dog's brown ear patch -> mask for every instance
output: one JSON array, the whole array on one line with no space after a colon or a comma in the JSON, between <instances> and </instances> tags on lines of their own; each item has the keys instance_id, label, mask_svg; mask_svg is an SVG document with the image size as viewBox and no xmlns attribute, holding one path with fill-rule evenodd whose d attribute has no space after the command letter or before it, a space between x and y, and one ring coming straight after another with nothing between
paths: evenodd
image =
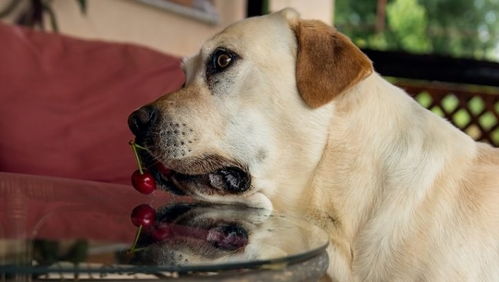
<instances>
[{"instance_id":1,"label":"dog's brown ear patch","mask_svg":"<svg viewBox=\"0 0 499 282\"><path fill-rule=\"evenodd\" d=\"M345 36L331 27L322 22L314 20L301 20L296 22L293 27L297 38L298 47L296 67L296 78L298 90L306 104L313 108L316 108L329 102L335 97L339 95L349 88L369 75L373 70L371 61Z\"/></svg>"}]
</instances>

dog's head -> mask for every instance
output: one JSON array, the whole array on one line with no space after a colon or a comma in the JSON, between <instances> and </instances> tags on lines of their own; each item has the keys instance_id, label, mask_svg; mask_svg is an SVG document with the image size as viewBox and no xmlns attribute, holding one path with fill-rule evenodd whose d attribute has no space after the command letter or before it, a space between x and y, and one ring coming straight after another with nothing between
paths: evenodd
<instances>
[{"instance_id":1,"label":"dog's head","mask_svg":"<svg viewBox=\"0 0 499 282\"><path fill-rule=\"evenodd\" d=\"M340 95L372 72L371 62L350 40L333 28L319 21L301 20L297 12L290 8L273 14L244 20L230 26L206 42L197 55L185 60L182 65L186 79L182 88L175 92L164 96L132 113L129 119L130 128L137 137L137 143L147 148L147 157L175 171L170 177L164 177L158 169L152 168L158 181L178 192L213 201L239 201L266 206L272 203L295 201L307 186L326 146L329 122L333 114L334 98Z\"/></svg>"}]
</instances>

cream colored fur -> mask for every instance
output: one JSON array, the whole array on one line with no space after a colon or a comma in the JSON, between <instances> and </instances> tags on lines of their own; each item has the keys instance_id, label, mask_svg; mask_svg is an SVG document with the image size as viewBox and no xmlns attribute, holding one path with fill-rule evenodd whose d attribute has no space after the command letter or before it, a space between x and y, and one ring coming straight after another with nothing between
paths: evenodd
<instances>
[{"instance_id":1,"label":"cream colored fur","mask_svg":"<svg viewBox=\"0 0 499 282\"><path fill-rule=\"evenodd\" d=\"M245 20L231 26L208 41L197 56L186 60L184 65L187 81L185 88L156 102L170 116L190 121L201 141L193 147L192 155L207 152L238 160L248 166L252 179L252 189L241 195L224 196L190 191L194 196L216 202L236 201L268 207L304 216L321 226L330 234L331 244L328 250L331 262L328 272L333 281L499 281L499 151L487 145L476 142L446 121L420 106L403 91L374 73L328 103L314 110L303 102L297 90L295 75L297 44L295 35L290 26L298 20L297 12L288 9L272 15ZM208 56L217 46L224 46L240 54L241 60L221 76L222 83L209 92L206 84L204 66ZM164 153L156 155L167 164L169 157ZM195 107L194 113L184 110Z\"/></svg>"},{"instance_id":2,"label":"cream colored fur","mask_svg":"<svg viewBox=\"0 0 499 282\"><path fill-rule=\"evenodd\" d=\"M336 110L330 128L328 142L310 188L313 192L303 204L303 213L316 220L330 232L333 244L330 249L333 258L329 274L341 281L493 281L499 278L499 152L488 145L477 143L444 120L418 105L403 91L389 84L377 74L373 74L339 99L334 102Z\"/></svg>"}]
</instances>

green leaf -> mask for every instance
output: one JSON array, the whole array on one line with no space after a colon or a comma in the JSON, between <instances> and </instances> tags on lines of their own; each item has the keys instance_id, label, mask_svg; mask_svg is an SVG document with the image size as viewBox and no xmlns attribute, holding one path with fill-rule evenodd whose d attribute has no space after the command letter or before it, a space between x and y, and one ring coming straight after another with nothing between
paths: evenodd
<instances>
[{"instance_id":1,"label":"green leaf","mask_svg":"<svg viewBox=\"0 0 499 282\"><path fill-rule=\"evenodd\" d=\"M39 240L34 240L33 245L33 256L36 261L41 265L50 265L58 261L59 251L59 242L51 240L47 240L37 239Z\"/></svg>"},{"instance_id":2,"label":"green leaf","mask_svg":"<svg viewBox=\"0 0 499 282\"><path fill-rule=\"evenodd\" d=\"M86 15L87 11L87 1L85 0L77 0L77 2L80 8L81 13L85 15Z\"/></svg>"},{"instance_id":3,"label":"green leaf","mask_svg":"<svg viewBox=\"0 0 499 282\"><path fill-rule=\"evenodd\" d=\"M5 7L4 9L0 10L0 18L2 18L7 16L10 14L17 8L18 4L22 2L22 1L15 0L11 0Z\"/></svg>"},{"instance_id":4,"label":"green leaf","mask_svg":"<svg viewBox=\"0 0 499 282\"><path fill-rule=\"evenodd\" d=\"M54 12L50 6L46 4L43 4L43 6L46 12L48 13L50 22L52 27L52 30L57 33L58 33L59 29L56 17Z\"/></svg>"},{"instance_id":5,"label":"green leaf","mask_svg":"<svg viewBox=\"0 0 499 282\"><path fill-rule=\"evenodd\" d=\"M88 242L85 240L80 239L75 242L68 251L63 257L63 260L69 261L73 263L77 264L86 260L88 252Z\"/></svg>"}]
</instances>

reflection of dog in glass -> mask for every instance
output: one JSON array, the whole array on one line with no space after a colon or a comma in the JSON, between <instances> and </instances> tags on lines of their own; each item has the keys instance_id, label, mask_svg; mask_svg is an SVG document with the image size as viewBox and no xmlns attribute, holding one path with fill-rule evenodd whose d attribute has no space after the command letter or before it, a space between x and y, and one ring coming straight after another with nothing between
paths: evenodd
<instances>
[{"instance_id":1,"label":"reflection of dog in glass","mask_svg":"<svg viewBox=\"0 0 499 282\"><path fill-rule=\"evenodd\" d=\"M130 126L139 141L157 161L175 171L169 178L157 173L159 182L173 184L179 191L211 202L238 202L275 208L280 211L295 212L312 220L330 233L330 276L339 281L424 281L497 280L499 276L499 151L486 144L476 142L446 121L422 107L402 90L390 84L374 71L371 62L346 36L321 22L301 19L295 10L287 9L273 14L244 20L229 27L206 42L197 55L186 60L183 65L186 81L184 87L140 109L130 117Z\"/></svg>"},{"instance_id":2,"label":"reflection of dog in glass","mask_svg":"<svg viewBox=\"0 0 499 282\"><path fill-rule=\"evenodd\" d=\"M319 247L328 241L327 235L320 230L303 224L305 223L297 219L292 220L271 214L270 210L248 208L241 206L194 204L177 204L157 210L157 229L163 228L168 229L162 238L158 238L146 232L142 233L137 246L140 250L136 252L132 263L137 264L179 265L186 264L209 264L227 262L242 262L250 260L275 259L280 257L302 253Z\"/></svg>"}]
</instances>

